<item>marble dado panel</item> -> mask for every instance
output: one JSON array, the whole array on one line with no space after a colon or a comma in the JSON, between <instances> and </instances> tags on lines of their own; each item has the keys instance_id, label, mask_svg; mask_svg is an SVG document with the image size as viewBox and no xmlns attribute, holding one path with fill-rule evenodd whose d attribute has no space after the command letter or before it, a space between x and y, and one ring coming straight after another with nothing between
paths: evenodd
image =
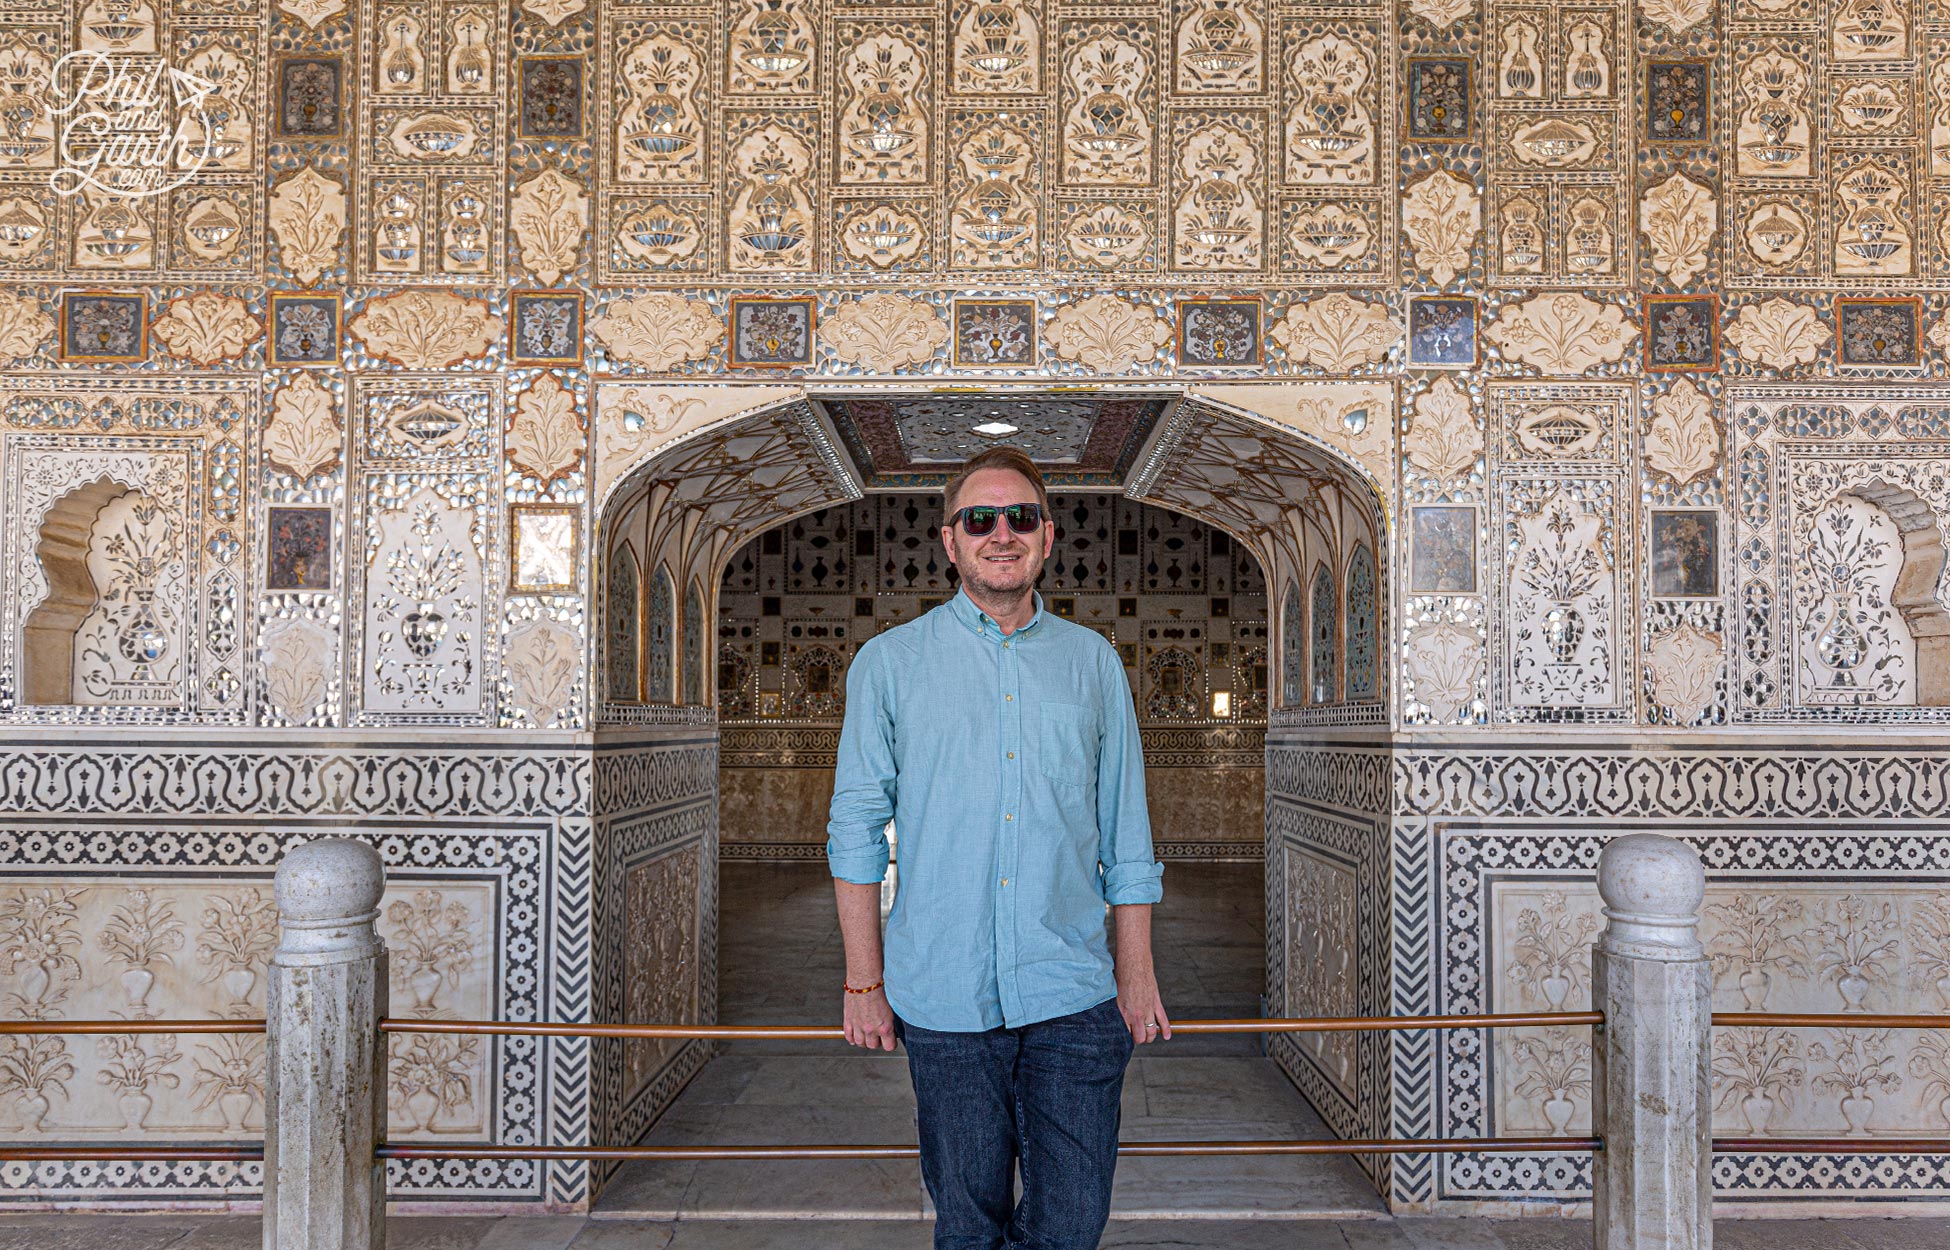
<instances>
[{"instance_id":1,"label":"marble dado panel","mask_svg":"<svg viewBox=\"0 0 1950 1250\"><path fill-rule=\"evenodd\" d=\"M268 883L218 883L159 874L131 884L82 875L50 875L0 887L0 1001L14 1020L262 1017L266 964L277 943L277 918ZM262 1132L263 1038L108 1035L90 1040L30 1034L0 1044L0 1090L13 1132L65 1140L228 1140ZM409 878L390 885L381 905L380 930L389 947L393 1013L423 1019L485 1018L497 1014L498 900L494 885ZM485 1039L398 1036L391 1040L388 1135L421 1140L485 1140L496 1130L496 1059Z\"/></svg>"},{"instance_id":2,"label":"marble dado panel","mask_svg":"<svg viewBox=\"0 0 1950 1250\"><path fill-rule=\"evenodd\" d=\"M1715 1002L1720 1008L1831 1012L1941 1010L1941 914L1950 885L1950 760L1931 743L1871 751L1785 740L1755 747L1537 743L1402 749L1394 757L1392 993L1400 1015L1539 1009L1588 1002L1590 942L1597 932L1593 871L1605 839L1634 831L1658 831L1690 841L1706 861L1709 886L1703 933L1715 962ZM1716 1123L1736 1134L1748 1126L1787 1138L1778 1154L1720 1159L1714 1179L1721 1200L1756 1204L1851 1198L1940 1204L1950 1181L1934 1161L1877 1154L1877 1136L1944 1131L1935 1044L1924 1038L1871 1030L1719 1030L1714 1043ZM1391 1039L1391 1108L1396 1132L1448 1136L1577 1128L1589 1113L1589 1030L1525 1030ZM1388 1181L1397 1207L1510 1211L1579 1201L1589 1193L1589 1160L1543 1155L1395 1162ZM1794 1149L1795 1135L1859 1138L1859 1149L1817 1152Z\"/></svg>"},{"instance_id":3,"label":"marble dado panel","mask_svg":"<svg viewBox=\"0 0 1950 1250\"><path fill-rule=\"evenodd\" d=\"M1269 1015L1390 1015L1391 947L1389 857L1389 755L1386 747L1357 742L1323 745L1286 730L1269 743L1266 779L1265 901L1267 932L1266 1002ZM1336 1133L1351 1138L1386 1136L1395 1097L1389 1074L1390 1044L1382 1034L1276 1035L1267 1049ZM1386 1194L1391 1183L1387 1167L1360 1160Z\"/></svg>"},{"instance_id":4,"label":"marble dado panel","mask_svg":"<svg viewBox=\"0 0 1950 1250\"><path fill-rule=\"evenodd\" d=\"M135 744L43 734L0 744L0 896L7 916L1 1010L10 1016L135 1016L138 997L158 1016L204 1014L261 1000L263 962L272 947L271 872L289 848L313 837L347 834L372 841L392 878L379 925L393 951L393 1011L521 1019L590 1018L591 779L587 756L535 742L417 743L406 737L384 747L348 739L265 748L208 737L168 737ZM389 1112L395 1130L432 1140L586 1141L596 1109L587 1057L523 1040L421 1046L396 1038ZM256 1068L255 1051L180 1037L172 1060L149 1038L138 1053L113 1043L39 1037L17 1045L9 1062L49 1100L38 1133L56 1139L92 1132L123 1136L120 1080L152 1077L149 1125L158 1136L225 1135ZM257 1166L182 1163L166 1167L45 1163L0 1169L0 1204L138 1201L228 1202L255 1198L262 1181ZM593 1191L588 1171L579 1165L391 1164L387 1181L396 1197L433 1201L584 1205ZM685 776L682 769L649 762L615 792L663 786L648 774ZM24 1131L40 1102L11 1093L0 1110Z\"/></svg>"}]
</instances>

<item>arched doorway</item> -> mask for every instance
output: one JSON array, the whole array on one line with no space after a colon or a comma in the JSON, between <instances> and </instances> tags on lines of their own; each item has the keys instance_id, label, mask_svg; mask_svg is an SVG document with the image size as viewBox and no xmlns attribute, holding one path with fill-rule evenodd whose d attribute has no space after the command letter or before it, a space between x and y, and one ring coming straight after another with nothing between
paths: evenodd
<instances>
[{"instance_id":1,"label":"arched doorway","mask_svg":"<svg viewBox=\"0 0 1950 1250\"><path fill-rule=\"evenodd\" d=\"M738 655L711 662L696 624L717 619L725 562L758 532L865 497L921 489L989 439L1027 444L1052 473L1052 491L1095 488L1216 526L1260 569L1266 588L1267 728L1264 803L1266 1010L1271 1013L1380 1012L1385 1005L1387 814L1387 502L1381 488L1394 397L1386 385L1335 383L1203 387L1185 394L1098 392L1095 400L997 387L1010 406L999 432L936 395L863 392L811 396L792 388L609 383L598 387L597 418L610 439L598 468L600 624L598 759L625 760L646 736L690 733L724 747L716 732L721 682L749 683ZM696 877L665 870L694 898L693 946L644 944L658 907L643 829L649 809L610 810L598 784L598 876L613 907L613 932L631 933L635 949L598 955L599 1012L652 1001L708 1019L713 1008L718 791L687 794L697 818ZM1270 1049L1336 1134L1378 1136L1386 1118L1385 1049L1377 1042L1295 1044L1282 1037ZM619 1064L612 1111L597 1108L597 1121L627 1137L656 1115L704 1056L675 1048ZM1342 761L1349 745L1369 744L1375 780L1323 788L1310 770L1310 747L1331 738ZM799 701L832 703L835 666L808 631L790 687ZM689 976L692 992L654 991L643 983ZM736 710L764 712L753 684L749 710L729 691ZM1111 415L1125 424L1112 439L1101 423Z\"/></svg>"}]
</instances>

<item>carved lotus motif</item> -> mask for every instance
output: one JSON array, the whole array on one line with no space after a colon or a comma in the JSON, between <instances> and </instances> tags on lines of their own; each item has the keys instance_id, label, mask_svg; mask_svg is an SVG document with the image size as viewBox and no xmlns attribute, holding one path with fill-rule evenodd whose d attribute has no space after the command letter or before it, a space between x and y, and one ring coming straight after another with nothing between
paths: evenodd
<instances>
[{"instance_id":1,"label":"carved lotus motif","mask_svg":"<svg viewBox=\"0 0 1950 1250\"><path fill-rule=\"evenodd\" d=\"M1684 623L1655 635L1646 648L1646 668L1653 698L1667 709L1676 725L1691 725L1713 704L1723 665L1723 641L1721 636Z\"/></svg>"},{"instance_id":2,"label":"carved lotus motif","mask_svg":"<svg viewBox=\"0 0 1950 1250\"><path fill-rule=\"evenodd\" d=\"M1741 357L1780 370L1814 362L1830 335L1814 308L1777 296L1757 304L1745 305L1723 332L1723 339Z\"/></svg>"},{"instance_id":3,"label":"carved lotus motif","mask_svg":"<svg viewBox=\"0 0 1950 1250\"><path fill-rule=\"evenodd\" d=\"M579 246L589 227L589 199L581 183L552 167L518 186L511 205L511 220L520 249L521 261L543 285L552 285L575 268Z\"/></svg>"},{"instance_id":4,"label":"carved lotus motif","mask_svg":"<svg viewBox=\"0 0 1950 1250\"><path fill-rule=\"evenodd\" d=\"M1640 331L1618 307L1572 292L1544 292L1519 305L1510 306L1487 328L1486 337L1513 358L1549 374L1576 375L1600 364L1620 361Z\"/></svg>"},{"instance_id":5,"label":"carved lotus motif","mask_svg":"<svg viewBox=\"0 0 1950 1250\"><path fill-rule=\"evenodd\" d=\"M1482 633L1470 626L1450 621L1437 621L1411 629L1406 641L1407 674L1413 685L1413 698L1428 708L1432 719L1439 724L1452 723L1473 700L1484 654Z\"/></svg>"},{"instance_id":6,"label":"carved lotus motif","mask_svg":"<svg viewBox=\"0 0 1950 1250\"><path fill-rule=\"evenodd\" d=\"M818 336L841 358L876 373L888 373L932 359L948 339L946 321L921 300L890 294L874 294L846 304L818 324Z\"/></svg>"},{"instance_id":7,"label":"carved lotus motif","mask_svg":"<svg viewBox=\"0 0 1950 1250\"><path fill-rule=\"evenodd\" d=\"M293 620L281 623L267 632L263 651L263 671L266 696L273 707L291 724L304 724L326 699L336 650L334 639L323 628L309 622Z\"/></svg>"},{"instance_id":8,"label":"carved lotus motif","mask_svg":"<svg viewBox=\"0 0 1950 1250\"><path fill-rule=\"evenodd\" d=\"M371 300L360 314L352 318L347 327L375 355L410 369L442 369L482 354L503 334L504 324L485 301L464 299L446 291L410 291Z\"/></svg>"},{"instance_id":9,"label":"carved lotus motif","mask_svg":"<svg viewBox=\"0 0 1950 1250\"><path fill-rule=\"evenodd\" d=\"M0 357L19 359L37 355L43 344L53 337L56 327L54 319L43 310L38 300L25 291L0 291Z\"/></svg>"},{"instance_id":10,"label":"carved lotus motif","mask_svg":"<svg viewBox=\"0 0 1950 1250\"><path fill-rule=\"evenodd\" d=\"M1645 0L1641 7L1641 14L1646 20L1663 26L1675 34L1683 34L1705 19L1712 10L1713 0Z\"/></svg>"},{"instance_id":11,"label":"carved lotus motif","mask_svg":"<svg viewBox=\"0 0 1950 1250\"><path fill-rule=\"evenodd\" d=\"M724 321L704 303L661 292L615 302L589 324L591 330L619 361L661 371L683 362L706 359L712 346L725 337Z\"/></svg>"},{"instance_id":12,"label":"carved lotus motif","mask_svg":"<svg viewBox=\"0 0 1950 1250\"><path fill-rule=\"evenodd\" d=\"M1383 305L1360 300L1345 293L1337 292L1295 306L1270 335L1297 363L1311 363L1336 374L1383 360L1400 337L1400 329Z\"/></svg>"},{"instance_id":13,"label":"carved lotus motif","mask_svg":"<svg viewBox=\"0 0 1950 1250\"><path fill-rule=\"evenodd\" d=\"M1473 0L1410 0L1407 7L1411 13L1432 25L1438 30L1444 30L1474 10Z\"/></svg>"},{"instance_id":14,"label":"carved lotus motif","mask_svg":"<svg viewBox=\"0 0 1950 1250\"><path fill-rule=\"evenodd\" d=\"M306 285L317 283L324 273L338 265L340 237L346 228L346 201L344 187L338 180L308 167L281 182L270 198L268 222L279 244L282 264Z\"/></svg>"},{"instance_id":15,"label":"carved lotus motif","mask_svg":"<svg viewBox=\"0 0 1950 1250\"><path fill-rule=\"evenodd\" d=\"M522 0L521 8L551 25L559 25L568 17L584 11L589 0Z\"/></svg>"},{"instance_id":16,"label":"carved lotus motif","mask_svg":"<svg viewBox=\"0 0 1950 1250\"><path fill-rule=\"evenodd\" d=\"M1709 399L1691 380L1682 379L1652 403L1654 416L1645 440L1647 464L1680 487L1711 471L1721 458L1721 430Z\"/></svg>"},{"instance_id":17,"label":"carved lotus motif","mask_svg":"<svg viewBox=\"0 0 1950 1250\"><path fill-rule=\"evenodd\" d=\"M1938 321L1926 335L1926 341L1933 345L1946 355L1950 355L1950 316Z\"/></svg>"},{"instance_id":18,"label":"carved lotus motif","mask_svg":"<svg viewBox=\"0 0 1950 1250\"><path fill-rule=\"evenodd\" d=\"M1646 191L1640 202L1640 228L1652 245L1653 269L1667 275L1676 286L1683 286L1703 270L1718 227L1718 205L1712 189L1676 174Z\"/></svg>"},{"instance_id":19,"label":"carved lotus motif","mask_svg":"<svg viewBox=\"0 0 1950 1250\"><path fill-rule=\"evenodd\" d=\"M310 28L315 30L325 21L346 10L346 0L278 0L278 9L303 22Z\"/></svg>"},{"instance_id":20,"label":"carved lotus motif","mask_svg":"<svg viewBox=\"0 0 1950 1250\"><path fill-rule=\"evenodd\" d=\"M1481 205L1473 184L1445 171L1429 174L1410 186L1402 200L1402 226L1412 244L1415 264L1431 274L1439 286L1445 286L1468 269L1471 248L1482 224Z\"/></svg>"},{"instance_id":21,"label":"carved lotus motif","mask_svg":"<svg viewBox=\"0 0 1950 1250\"><path fill-rule=\"evenodd\" d=\"M242 356L252 343L263 337L263 327L242 299L213 292L201 292L171 301L165 313L152 327L154 336L170 354L203 367Z\"/></svg>"},{"instance_id":22,"label":"carved lotus motif","mask_svg":"<svg viewBox=\"0 0 1950 1250\"><path fill-rule=\"evenodd\" d=\"M535 476L544 487L572 471L584 454L584 430L576 409L575 396L551 374L543 374L517 401L517 411L507 436L507 454L517 467Z\"/></svg>"},{"instance_id":23,"label":"carved lotus motif","mask_svg":"<svg viewBox=\"0 0 1950 1250\"><path fill-rule=\"evenodd\" d=\"M1064 306L1053 315L1044 335L1059 359L1076 360L1101 373L1123 372L1139 364L1149 363L1171 339L1171 328L1150 309L1137 306L1110 295L1098 295Z\"/></svg>"},{"instance_id":24,"label":"carved lotus motif","mask_svg":"<svg viewBox=\"0 0 1950 1250\"><path fill-rule=\"evenodd\" d=\"M341 436L335 401L330 391L311 373L303 373L278 392L263 439L263 446L273 465L280 465L304 480L337 463L340 453Z\"/></svg>"},{"instance_id":25,"label":"carved lotus motif","mask_svg":"<svg viewBox=\"0 0 1950 1250\"><path fill-rule=\"evenodd\" d=\"M518 629L511 635L504 655L504 670L508 675L514 704L539 728L553 728L558 720L574 713L574 691L582 666L581 644L576 634L566 626L553 621L539 621Z\"/></svg>"},{"instance_id":26,"label":"carved lotus motif","mask_svg":"<svg viewBox=\"0 0 1950 1250\"><path fill-rule=\"evenodd\" d=\"M1438 481L1445 481L1466 475L1474 470L1483 448L1483 439L1466 390L1451 377L1444 376L1437 379L1428 393L1417 402L1413 423L1405 437L1405 450L1410 462Z\"/></svg>"}]
</instances>

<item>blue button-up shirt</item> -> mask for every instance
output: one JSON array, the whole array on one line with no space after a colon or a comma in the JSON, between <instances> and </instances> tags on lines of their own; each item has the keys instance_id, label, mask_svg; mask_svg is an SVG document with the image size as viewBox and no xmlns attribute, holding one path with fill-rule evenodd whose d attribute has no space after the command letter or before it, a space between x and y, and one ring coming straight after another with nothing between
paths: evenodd
<instances>
[{"instance_id":1,"label":"blue button-up shirt","mask_svg":"<svg viewBox=\"0 0 1950 1250\"><path fill-rule=\"evenodd\" d=\"M885 982L890 1004L903 1019L926 1029L960 1032L1015 1027L1084 1010L1116 995L1103 904L1152 904L1161 898L1162 865L1154 860L1144 786L1142 748L1129 684L1113 647L1092 630L1044 613L1039 595L1030 622L1008 636L963 593L949 603L865 643L850 666L827 848L832 875L853 883L879 884L889 863L886 823L894 819L899 845L900 881L885 933Z\"/></svg>"}]
</instances>

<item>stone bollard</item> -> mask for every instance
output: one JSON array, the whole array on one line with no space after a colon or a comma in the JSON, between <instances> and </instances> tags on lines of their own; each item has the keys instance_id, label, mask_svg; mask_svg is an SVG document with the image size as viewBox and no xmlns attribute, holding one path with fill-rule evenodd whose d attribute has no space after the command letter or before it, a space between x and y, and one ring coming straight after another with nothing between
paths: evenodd
<instances>
[{"instance_id":1,"label":"stone bollard","mask_svg":"<svg viewBox=\"0 0 1950 1250\"><path fill-rule=\"evenodd\" d=\"M1593 951L1593 1003L1607 1020L1594 1036L1593 1123L1605 1144L1595 1161L1594 1244L1598 1250L1711 1250L1711 975L1697 931L1704 891L1704 870L1695 850L1661 835L1637 834L1612 839L1601 852L1597 878L1607 924Z\"/></svg>"},{"instance_id":2,"label":"stone bollard","mask_svg":"<svg viewBox=\"0 0 1950 1250\"><path fill-rule=\"evenodd\" d=\"M282 940L269 965L264 1227L264 1250L385 1250L384 1167L373 1155L385 1122L384 1044L377 1027L387 1008L386 956L374 926L386 877L377 853L363 842L334 838L304 844L288 854L275 873Z\"/></svg>"}]
</instances>

